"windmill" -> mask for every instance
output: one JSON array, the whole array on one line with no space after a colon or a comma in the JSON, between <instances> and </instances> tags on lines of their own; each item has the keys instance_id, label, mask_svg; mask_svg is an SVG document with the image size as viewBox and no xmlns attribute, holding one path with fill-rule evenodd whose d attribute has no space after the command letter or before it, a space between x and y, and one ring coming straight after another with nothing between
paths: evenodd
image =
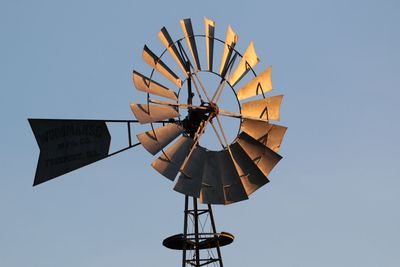
<instances>
[{"instance_id":1,"label":"windmill","mask_svg":"<svg viewBox=\"0 0 400 267\"><path fill-rule=\"evenodd\" d=\"M287 128L270 122L280 120L280 107L283 95L266 96L272 89L270 66L258 75L253 69L259 61L252 41L243 54L234 49L239 37L229 25L224 41L214 36L215 22L205 17L204 24L205 34L194 34L191 19L182 19L180 23L184 36L174 41L164 26L157 35L165 49L158 57L148 46L144 46L142 55L143 59L151 69L149 77L134 69L132 79L136 89L147 95L145 103L135 103L130 105L136 120L84 120L28 119L40 149L40 153L34 181L34 186L84 166L119 153L136 146L140 145L157 158L150 164L157 172L174 182L173 190L184 194L184 223L183 232L164 239L163 245L168 248L182 251L182 266L203 266L211 264L223 266L220 248L233 242L234 237L231 233L217 231L212 206L219 204L225 205L245 200L256 190L269 182L267 176L282 157L277 154ZM110 151L111 136L107 126L108 123L122 123L127 125L127 146L116 151ZM136 135L139 142L133 142L131 127L136 124L150 125L148 131ZM218 70L214 65L214 54L217 50L223 52ZM238 130L226 132L233 120L237 122ZM233 99L236 111L229 110L232 105L226 98ZM199 51L203 51L206 56L201 57ZM214 139L214 143L210 142L206 139Z\"/></svg>"}]
</instances>

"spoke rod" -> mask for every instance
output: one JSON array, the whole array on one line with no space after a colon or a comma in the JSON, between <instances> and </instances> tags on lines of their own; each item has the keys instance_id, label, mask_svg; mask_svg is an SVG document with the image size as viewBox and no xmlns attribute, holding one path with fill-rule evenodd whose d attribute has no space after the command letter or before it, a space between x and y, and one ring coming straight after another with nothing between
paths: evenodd
<instances>
[{"instance_id":1,"label":"spoke rod","mask_svg":"<svg viewBox=\"0 0 400 267\"><path fill-rule=\"evenodd\" d=\"M222 124L219 119L218 116L216 116L217 122L223 137L225 143L231 158L234 163L234 165L236 165L235 162L234 158L226 138L225 134L223 130Z\"/></svg>"},{"instance_id":2,"label":"spoke rod","mask_svg":"<svg viewBox=\"0 0 400 267\"><path fill-rule=\"evenodd\" d=\"M269 122L269 120L267 119L256 117L250 116L246 116L239 113L227 111L222 109L219 109L219 115L226 116L226 117L230 117L242 119L247 119L259 121L265 122Z\"/></svg>"},{"instance_id":3,"label":"spoke rod","mask_svg":"<svg viewBox=\"0 0 400 267\"><path fill-rule=\"evenodd\" d=\"M218 115L214 117L217 119L217 123L219 127L223 138L226 146L227 146L227 147L229 151L229 146L227 140L227 139L223 130L222 124L221 123L218 117Z\"/></svg>"},{"instance_id":4,"label":"spoke rod","mask_svg":"<svg viewBox=\"0 0 400 267\"><path fill-rule=\"evenodd\" d=\"M204 101L202 98L202 96L196 82L195 83L195 79L192 79L192 81L195 87L196 91L198 94L201 102L203 103Z\"/></svg>"},{"instance_id":5,"label":"spoke rod","mask_svg":"<svg viewBox=\"0 0 400 267\"><path fill-rule=\"evenodd\" d=\"M154 100L150 99L149 102L155 104L170 106L171 106L188 109L190 108L197 109L201 109L206 110L209 108L205 106L198 106L189 104L175 103L166 101Z\"/></svg>"},{"instance_id":6,"label":"spoke rod","mask_svg":"<svg viewBox=\"0 0 400 267\"><path fill-rule=\"evenodd\" d=\"M226 84L226 80L225 79L220 90L215 101L215 104L217 104L221 96Z\"/></svg>"},{"instance_id":7,"label":"spoke rod","mask_svg":"<svg viewBox=\"0 0 400 267\"><path fill-rule=\"evenodd\" d=\"M212 121L211 119L210 123L220 143L223 149L224 147L225 149L225 147L221 138L213 122Z\"/></svg>"},{"instance_id":8,"label":"spoke rod","mask_svg":"<svg viewBox=\"0 0 400 267\"><path fill-rule=\"evenodd\" d=\"M213 102L216 104L219 100L221 94L224 89L226 83L226 79L224 77L223 79L218 86L212 97L211 102ZM214 101L215 98L217 98L217 100L215 100L215 103Z\"/></svg>"},{"instance_id":9,"label":"spoke rod","mask_svg":"<svg viewBox=\"0 0 400 267\"><path fill-rule=\"evenodd\" d=\"M207 92L205 89L205 88L200 78L198 77L197 72L193 72L194 75L198 81L200 85L200 86L202 89L208 101L211 102L211 101Z\"/></svg>"},{"instance_id":10,"label":"spoke rod","mask_svg":"<svg viewBox=\"0 0 400 267\"><path fill-rule=\"evenodd\" d=\"M230 64L229 70L226 72L223 78L223 80L219 85L213 96L212 101L214 101L215 96L217 96L218 94L217 100L213 103L217 104L219 100L223 90L224 90L225 83L227 82L227 78L229 77L233 67L233 64L236 58L236 53L231 63ZM222 83L222 87L221 89L221 85ZM219 92L220 91L222 92Z\"/></svg>"},{"instance_id":11,"label":"spoke rod","mask_svg":"<svg viewBox=\"0 0 400 267\"><path fill-rule=\"evenodd\" d=\"M208 100L209 102L210 100L210 99L200 79L197 74L198 71L199 73L199 69L197 69L197 64L195 69L194 67L193 69L193 63L192 65L187 54L185 50L181 44L182 43L178 42L179 48L183 56L184 53L185 57L189 63L189 67L194 71L192 72L199 82L200 85ZM201 98L201 95L199 91L197 90L198 93L200 98ZM191 74L189 73L188 73L189 75Z\"/></svg>"},{"instance_id":12,"label":"spoke rod","mask_svg":"<svg viewBox=\"0 0 400 267\"><path fill-rule=\"evenodd\" d=\"M195 148L199 141L202 134L203 134L208 123L211 119L211 116L209 116L207 120L203 122L202 126L201 124L197 131L194 140L194 142L189 152L180 168L180 171L182 171L186 166Z\"/></svg>"},{"instance_id":13,"label":"spoke rod","mask_svg":"<svg viewBox=\"0 0 400 267\"><path fill-rule=\"evenodd\" d=\"M231 112L220 108L218 114L224 116L237 118L242 119L247 119L260 121L265 122L269 122L269 120L267 119L256 117L250 116L246 116L236 112ZM205 106L187 105L189 104L174 103L165 101L153 100L149 100L150 103L154 103L155 104L171 106L188 109L190 108L197 109L207 110L209 108ZM159 123L164 123L164 121L155 121ZM169 121L165 121L166 124ZM127 122L125 121L124 121L122 122Z\"/></svg>"},{"instance_id":14,"label":"spoke rod","mask_svg":"<svg viewBox=\"0 0 400 267\"><path fill-rule=\"evenodd\" d=\"M224 81L221 81L218 86L212 97L211 101L209 102L212 102L215 98L223 82Z\"/></svg>"}]
</instances>

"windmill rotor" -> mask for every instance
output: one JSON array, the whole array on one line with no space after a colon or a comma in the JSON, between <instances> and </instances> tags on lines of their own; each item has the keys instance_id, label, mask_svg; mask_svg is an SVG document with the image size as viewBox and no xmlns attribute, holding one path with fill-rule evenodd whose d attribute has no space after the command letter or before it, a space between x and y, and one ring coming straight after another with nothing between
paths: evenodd
<instances>
[{"instance_id":1,"label":"windmill rotor","mask_svg":"<svg viewBox=\"0 0 400 267\"><path fill-rule=\"evenodd\" d=\"M151 70L149 75L133 69L132 82L139 93L147 95L145 103L133 103L129 105L136 120L35 119L28 119L40 150L34 182L35 186L85 166L140 145L155 157L151 165L157 172L173 182L173 190L184 195L185 200L183 233L172 235L163 241L164 247L182 251L182 267L189 265L198 267L213 264L223 265L220 247L233 243L234 237L231 233L217 231L211 205L227 205L248 199L251 194L268 183L270 173L282 158L278 153L287 128L270 121L280 121L280 111L283 95L272 95L271 65L258 75L253 68L261 62L251 41L243 54L237 51L238 36L230 25L223 40L215 37L216 23L210 19L204 18L204 34L196 34L190 19L180 19L183 37L174 41L165 26L157 33L164 50L159 56L144 44L141 58ZM108 128L109 123L125 124L127 132L126 146L113 151L110 147L112 135ZM148 130L136 134L137 142L132 139L132 132L137 124L149 125ZM214 58L218 51L222 52L219 66L215 65ZM207 249L207 256L201 253ZM210 229L204 229L207 223Z\"/></svg>"},{"instance_id":2,"label":"windmill rotor","mask_svg":"<svg viewBox=\"0 0 400 267\"><path fill-rule=\"evenodd\" d=\"M195 34L190 19L182 19L180 23L184 37L174 41L165 26L157 33L165 49L160 56L155 55L145 44L142 55L143 59L152 69L149 77L142 78L141 83L138 82L138 71L133 72L134 85L139 91L147 93L147 104L132 104L132 110L137 120L142 123L150 123L151 129L145 134L151 138L139 142L153 155L160 153L159 157L151 164L155 170L170 180L175 181L174 190L186 195L198 198L204 204L228 204L247 199L254 191L269 182L268 175L282 157L277 153L287 128L270 122L280 120L280 107L283 95L267 96L272 90L271 73L272 67L268 67L258 75L253 68L260 62L252 41L242 55L235 48L239 37L229 25L224 41L215 37L215 22L205 17L204 25L206 34ZM222 117L234 118L240 120L237 136L230 143L227 139L225 130L221 122ZM230 111L219 106L219 102L223 96L226 87L230 87L238 105L238 111ZM211 149L200 144L205 131L213 132L221 146L220 150ZM204 88L204 83L199 77L201 73L209 73L218 76L220 80L214 91ZM221 43L223 52L218 73L213 70L215 47L216 43ZM156 73L176 86L176 91L160 84L154 77ZM161 119L170 121L174 126L166 125L156 129L152 122ZM169 67L163 59L168 54L174 63ZM201 44L205 44L206 55L202 57L199 53ZM187 90L187 98L181 98L182 92ZM248 79L247 74L252 72L253 78ZM240 81L249 80L239 87ZM149 63L149 54L153 60ZM171 127L176 130L169 133ZM192 104L197 97L197 104ZM202 63L201 58L207 63ZM173 72L174 66L177 72ZM137 136L143 137L143 133Z\"/></svg>"}]
</instances>

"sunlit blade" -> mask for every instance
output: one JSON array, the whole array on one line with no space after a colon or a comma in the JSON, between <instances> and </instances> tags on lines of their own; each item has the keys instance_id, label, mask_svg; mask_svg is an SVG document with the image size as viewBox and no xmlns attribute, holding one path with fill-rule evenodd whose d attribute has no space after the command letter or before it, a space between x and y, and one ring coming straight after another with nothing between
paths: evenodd
<instances>
[{"instance_id":1,"label":"sunlit blade","mask_svg":"<svg viewBox=\"0 0 400 267\"><path fill-rule=\"evenodd\" d=\"M237 95L239 101L261 94L268 92L272 90L272 86L271 75L272 68L271 66L266 69L266 70L259 74L254 78L238 90Z\"/></svg>"},{"instance_id":2,"label":"sunlit blade","mask_svg":"<svg viewBox=\"0 0 400 267\"><path fill-rule=\"evenodd\" d=\"M173 181L178 173L179 169L188 153L193 143L193 139L185 136L182 136L172 145L157 159L151 164L154 169L167 178Z\"/></svg>"},{"instance_id":3,"label":"sunlit blade","mask_svg":"<svg viewBox=\"0 0 400 267\"><path fill-rule=\"evenodd\" d=\"M232 74L229 79L229 84L230 82L231 86L235 86L247 73L250 69L255 67L259 62L259 59L256 53L253 42L251 42L242 57L241 60Z\"/></svg>"},{"instance_id":4,"label":"sunlit blade","mask_svg":"<svg viewBox=\"0 0 400 267\"><path fill-rule=\"evenodd\" d=\"M256 100L244 103L243 102L241 110L243 116L247 116L251 117L260 118L268 120L280 120L280 106L282 101L283 95L278 96L270 97L264 99Z\"/></svg>"},{"instance_id":5,"label":"sunlit blade","mask_svg":"<svg viewBox=\"0 0 400 267\"><path fill-rule=\"evenodd\" d=\"M152 105L140 104L131 104L131 109L134 114L136 118L141 124L146 123L158 121L171 118L177 117L181 116L180 115L176 110L175 108L167 106Z\"/></svg>"},{"instance_id":6,"label":"sunlit blade","mask_svg":"<svg viewBox=\"0 0 400 267\"><path fill-rule=\"evenodd\" d=\"M234 162L227 149L217 152L217 159L220 167L220 174L222 182L224 194L224 199L225 203L223 204L228 204L244 200L248 198L240 178L235 166Z\"/></svg>"},{"instance_id":7,"label":"sunlit blade","mask_svg":"<svg viewBox=\"0 0 400 267\"><path fill-rule=\"evenodd\" d=\"M178 100L177 96L173 91L158 83L154 81L149 81L151 80L147 77L135 71L133 71L133 82L137 90L156 95L174 100Z\"/></svg>"},{"instance_id":8,"label":"sunlit blade","mask_svg":"<svg viewBox=\"0 0 400 267\"><path fill-rule=\"evenodd\" d=\"M183 128L175 123L171 123L161 127L137 135L138 140L142 144L145 149L153 155L157 154L160 151L183 132Z\"/></svg>"},{"instance_id":9,"label":"sunlit blade","mask_svg":"<svg viewBox=\"0 0 400 267\"><path fill-rule=\"evenodd\" d=\"M165 27L163 27L158 34L159 37L162 43L167 49L175 61L181 69L186 77L188 77L188 73L186 71L185 65L186 65L177 48Z\"/></svg>"},{"instance_id":10,"label":"sunlit blade","mask_svg":"<svg viewBox=\"0 0 400 267\"><path fill-rule=\"evenodd\" d=\"M182 19L184 20L180 20L180 23L183 31L189 48L193 58L196 65L197 70L201 70L200 62L199 60L197 48L193 30L192 26L191 21L190 19Z\"/></svg>"},{"instance_id":11,"label":"sunlit blade","mask_svg":"<svg viewBox=\"0 0 400 267\"><path fill-rule=\"evenodd\" d=\"M211 71L213 70L213 60L214 42L215 22L207 18L204 18L205 30L206 50L207 56L208 70Z\"/></svg>"},{"instance_id":12,"label":"sunlit blade","mask_svg":"<svg viewBox=\"0 0 400 267\"><path fill-rule=\"evenodd\" d=\"M222 58L219 72L221 76L225 76L222 74L225 74L229 66L229 62L235 45L238 40L238 35L232 30L231 26L229 26L227 32L225 41L223 54Z\"/></svg>"},{"instance_id":13,"label":"sunlit blade","mask_svg":"<svg viewBox=\"0 0 400 267\"><path fill-rule=\"evenodd\" d=\"M241 147L257 166L258 166L265 176L268 176L273 167L279 162L282 157L278 154L253 138L244 132L242 132L237 139L238 143Z\"/></svg>"},{"instance_id":14,"label":"sunlit blade","mask_svg":"<svg viewBox=\"0 0 400 267\"><path fill-rule=\"evenodd\" d=\"M202 179L205 161L206 161L206 157L207 151L203 148L198 146L193 151L188 162L182 171L181 175L179 177L174 189L175 190L183 194L195 197L200 197L200 192L202 183Z\"/></svg>"},{"instance_id":15,"label":"sunlit blade","mask_svg":"<svg viewBox=\"0 0 400 267\"><path fill-rule=\"evenodd\" d=\"M261 171L259 168L243 150L238 143L233 143L230 147L233 157L236 163L236 167L247 195L251 194L259 188L269 182L269 181Z\"/></svg>"},{"instance_id":16,"label":"sunlit blade","mask_svg":"<svg viewBox=\"0 0 400 267\"><path fill-rule=\"evenodd\" d=\"M182 82L176 74L158 57L145 45L143 50L142 57L145 62L150 66L156 70L165 77L172 82L178 87L182 87Z\"/></svg>"},{"instance_id":17,"label":"sunlit blade","mask_svg":"<svg viewBox=\"0 0 400 267\"><path fill-rule=\"evenodd\" d=\"M268 133L272 127L273 124L266 122L257 121L249 119L244 119L241 125L241 129L240 130L245 132L252 137L262 143L264 143L262 141L268 134Z\"/></svg>"},{"instance_id":18,"label":"sunlit blade","mask_svg":"<svg viewBox=\"0 0 400 267\"><path fill-rule=\"evenodd\" d=\"M274 151L279 153L280 146L282 142L284 136L287 129L287 127L282 126L265 122L256 121L247 119L244 119L241 125L241 131L245 132L252 137L265 145Z\"/></svg>"},{"instance_id":19,"label":"sunlit blade","mask_svg":"<svg viewBox=\"0 0 400 267\"><path fill-rule=\"evenodd\" d=\"M265 145L271 149L276 152L279 152L282 141L284 136L287 129L288 128L283 126L277 125L273 125L273 126L269 132L268 135L267 140L267 144Z\"/></svg>"},{"instance_id":20,"label":"sunlit blade","mask_svg":"<svg viewBox=\"0 0 400 267\"><path fill-rule=\"evenodd\" d=\"M225 204L224 198L224 194L222 182L220 173L221 167L217 159L217 152L213 151L208 151L205 164L204 166L202 184L200 195L200 202L208 204Z\"/></svg>"}]
</instances>

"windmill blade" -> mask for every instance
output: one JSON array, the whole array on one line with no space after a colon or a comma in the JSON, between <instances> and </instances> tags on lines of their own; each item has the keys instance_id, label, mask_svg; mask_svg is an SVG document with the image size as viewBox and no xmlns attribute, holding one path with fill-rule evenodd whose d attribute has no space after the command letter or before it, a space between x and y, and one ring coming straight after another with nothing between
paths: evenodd
<instances>
[{"instance_id":1,"label":"windmill blade","mask_svg":"<svg viewBox=\"0 0 400 267\"><path fill-rule=\"evenodd\" d=\"M40 149L40 154L38 162L33 186L37 185L67 173L100 160L109 156L109 152L111 137L105 121L87 120L73 120L51 119L28 119L37 142Z\"/></svg>"},{"instance_id":2,"label":"windmill blade","mask_svg":"<svg viewBox=\"0 0 400 267\"><path fill-rule=\"evenodd\" d=\"M136 118L141 124L153 122L176 117L179 117L180 115L176 110L175 108L169 106L165 106L140 104L131 104L131 109L134 114Z\"/></svg>"},{"instance_id":3,"label":"windmill blade","mask_svg":"<svg viewBox=\"0 0 400 267\"><path fill-rule=\"evenodd\" d=\"M220 173L221 167L217 159L217 152L213 151L208 151L203 171L202 184L200 195L200 199L201 203L210 204L225 204L223 187Z\"/></svg>"},{"instance_id":4,"label":"windmill blade","mask_svg":"<svg viewBox=\"0 0 400 267\"><path fill-rule=\"evenodd\" d=\"M244 116L259 118L269 120L275 120L280 121L280 106L283 98L283 94L278 96L275 96L243 103L241 109L243 117Z\"/></svg>"},{"instance_id":5,"label":"windmill blade","mask_svg":"<svg viewBox=\"0 0 400 267\"><path fill-rule=\"evenodd\" d=\"M132 75L133 82L137 90L148 93L152 94L171 99L177 101L178 99L176 93L162 85L139 73L140 72L133 71L133 77Z\"/></svg>"},{"instance_id":6,"label":"windmill blade","mask_svg":"<svg viewBox=\"0 0 400 267\"><path fill-rule=\"evenodd\" d=\"M257 140L262 143L265 143L263 142L262 142L272 127L273 124L271 124L267 122L257 121L249 119L244 119L241 124L240 129L240 130L245 132L253 138Z\"/></svg>"},{"instance_id":7,"label":"windmill blade","mask_svg":"<svg viewBox=\"0 0 400 267\"><path fill-rule=\"evenodd\" d=\"M240 201L248 199L248 197L242 183L238 173L235 166L234 162L228 150L217 151L217 158L220 168L220 174L222 182L224 194L224 204L229 204Z\"/></svg>"},{"instance_id":8,"label":"windmill blade","mask_svg":"<svg viewBox=\"0 0 400 267\"><path fill-rule=\"evenodd\" d=\"M209 71L213 71L213 62L214 42L214 38L215 26L215 22L205 17L204 19L205 29L206 51L207 57L208 69Z\"/></svg>"},{"instance_id":9,"label":"windmill blade","mask_svg":"<svg viewBox=\"0 0 400 267\"><path fill-rule=\"evenodd\" d=\"M186 64L175 45L166 28L164 27L163 27L158 34L159 38L164 46L165 46L175 61L181 69L186 77L189 75L186 70L185 66Z\"/></svg>"},{"instance_id":10,"label":"windmill blade","mask_svg":"<svg viewBox=\"0 0 400 267\"><path fill-rule=\"evenodd\" d=\"M195 63L196 67L197 70L201 70L200 62L199 60L197 48L193 30L192 26L191 21L190 19L182 19L184 20L180 20L180 23L183 31L189 48Z\"/></svg>"},{"instance_id":11,"label":"windmill blade","mask_svg":"<svg viewBox=\"0 0 400 267\"><path fill-rule=\"evenodd\" d=\"M156 70L165 77L173 83L179 88L183 87L182 86L182 81L162 60L158 57L145 45L143 50L142 57L143 59L148 65Z\"/></svg>"},{"instance_id":12,"label":"windmill blade","mask_svg":"<svg viewBox=\"0 0 400 267\"><path fill-rule=\"evenodd\" d=\"M246 153L259 168L265 176L268 176L273 167L279 162L282 157L278 154L253 138L244 132L242 132L237 139L237 142Z\"/></svg>"},{"instance_id":13,"label":"windmill blade","mask_svg":"<svg viewBox=\"0 0 400 267\"><path fill-rule=\"evenodd\" d=\"M276 152L279 152L282 141L287 129L287 127L282 126L274 124L268 134L267 141L266 145L271 149Z\"/></svg>"},{"instance_id":14,"label":"windmill blade","mask_svg":"<svg viewBox=\"0 0 400 267\"><path fill-rule=\"evenodd\" d=\"M171 123L161 127L137 135L138 140L142 144L145 149L153 155L157 154L160 151L177 137L184 131L182 127L175 123Z\"/></svg>"},{"instance_id":15,"label":"windmill blade","mask_svg":"<svg viewBox=\"0 0 400 267\"><path fill-rule=\"evenodd\" d=\"M183 194L195 197L200 197L200 191L201 189L203 172L207 154L206 149L202 148L204 147L197 146L192 153L188 162L182 171L174 188L177 191Z\"/></svg>"},{"instance_id":16,"label":"windmill blade","mask_svg":"<svg viewBox=\"0 0 400 267\"><path fill-rule=\"evenodd\" d=\"M229 25L227 30L224 48L223 54L222 58L219 72L222 77L224 77L226 72L229 67L230 58L231 58L234 47L236 44L238 40L238 36L233 30Z\"/></svg>"},{"instance_id":17,"label":"windmill blade","mask_svg":"<svg viewBox=\"0 0 400 267\"><path fill-rule=\"evenodd\" d=\"M250 69L255 67L259 62L260 61L256 53L253 42L250 42L250 43L243 56L241 60L232 74L229 79L229 84L230 82L231 86L235 86L247 73Z\"/></svg>"},{"instance_id":18,"label":"windmill blade","mask_svg":"<svg viewBox=\"0 0 400 267\"><path fill-rule=\"evenodd\" d=\"M272 67L270 66L264 71L258 75L238 90L237 95L237 97L240 101L261 94L265 95L264 94L272 90L272 84L271 77Z\"/></svg>"},{"instance_id":19,"label":"windmill blade","mask_svg":"<svg viewBox=\"0 0 400 267\"><path fill-rule=\"evenodd\" d=\"M241 181L248 196L261 187L269 182L269 181L257 166L245 152L237 142L229 146L236 165Z\"/></svg>"},{"instance_id":20,"label":"windmill blade","mask_svg":"<svg viewBox=\"0 0 400 267\"><path fill-rule=\"evenodd\" d=\"M241 131L245 132L252 137L265 145L269 148L276 152L279 152L280 146L282 142L284 136L287 129L287 127L282 126L274 124L271 124L267 122L256 121L247 119L244 119L241 125Z\"/></svg>"},{"instance_id":21,"label":"windmill blade","mask_svg":"<svg viewBox=\"0 0 400 267\"><path fill-rule=\"evenodd\" d=\"M208 151L206 157L203 173L202 187L200 194L200 199L202 203L211 204L228 204L248 199L247 195L237 171L233 160L227 149L220 151Z\"/></svg>"},{"instance_id":22,"label":"windmill blade","mask_svg":"<svg viewBox=\"0 0 400 267\"><path fill-rule=\"evenodd\" d=\"M178 173L180 167L183 163L193 144L193 139L186 136L182 136L172 145L157 159L151 164L154 169L167 178L173 181Z\"/></svg>"}]
</instances>

